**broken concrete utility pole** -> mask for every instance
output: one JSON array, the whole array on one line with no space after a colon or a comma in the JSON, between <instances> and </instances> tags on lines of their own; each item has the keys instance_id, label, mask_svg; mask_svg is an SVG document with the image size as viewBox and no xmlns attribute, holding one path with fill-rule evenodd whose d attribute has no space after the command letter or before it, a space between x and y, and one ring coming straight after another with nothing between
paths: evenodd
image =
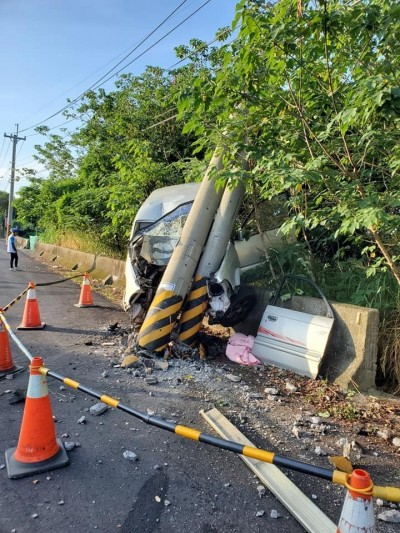
<instances>
[{"instance_id":1,"label":"broken concrete utility pole","mask_svg":"<svg viewBox=\"0 0 400 533\"><path fill-rule=\"evenodd\" d=\"M232 232L238 212L243 200L245 188L242 182L238 182L236 186L232 189L226 188L224 193L197 269L191 290L186 299L183 308L180 319L179 340L184 343L192 346L196 342L197 335L201 327L208 301L207 282L213 273L217 271L220 266L225 254Z\"/></svg>"},{"instance_id":2,"label":"broken concrete utility pole","mask_svg":"<svg viewBox=\"0 0 400 533\"><path fill-rule=\"evenodd\" d=\"M219 170L223 168L222 158L224 150L217 147L211 160L183 229L180 240L170 259L155 295L137 337L139 346L149 351L162 351L169 343L171 334L182 306L183 300L187 295L191 282L216 214L223 192L223 188L217 191L212 174L215 169Z\"/></svg>"}]
</instances>

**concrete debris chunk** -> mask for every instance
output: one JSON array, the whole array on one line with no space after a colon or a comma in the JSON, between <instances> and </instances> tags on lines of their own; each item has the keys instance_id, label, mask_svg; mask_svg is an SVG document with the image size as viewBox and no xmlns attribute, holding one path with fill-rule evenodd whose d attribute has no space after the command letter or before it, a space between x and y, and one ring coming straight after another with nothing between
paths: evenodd
<instances>
[{"instance_id":1,"label":"concrete debris chunk","mask_svg":"<svg viewBox=\"0 0 400 533\"><path fill-rule=\"evenodd\" d=\"M170 501L166 499L165 501L164 499L164 506L167 507L172 504L171 503Z\"/></svg>"},{"instance_id":2,"label":"concrete debris chunk","mask_svg":"<svg viewBox=\"0 0 400 533\"><path fill-rule=\"evenodd\" d=\"M298 426L296 425L295 424L292 428L292 433L295 437L299 439L302 435L302 434Z\"/></svg>"},{"instance_id":3,"label":"concrete debris chunk","mask_svg":"<svg viewBox=\"0 0 400 533\"><path fill-rule=\"evenodd\" d=\"M151 377L146 377L144 380L147 385L154 385L158 383L158 381L157 377L153 376L149 376Z\"/></svg>"},{"instance_id":4,"label":"concrete debris chunk","mask_svg":"<svg viewBox=\"0 0 400 533\"><path fill-rule=\"evenodd\" d=\"M343 456L350 460L351 460L351 443L347 441L343 446L343 453L342 451Z\"/></svg>"},{"instance_id":5,"label":"concrete debris chunk","mask_svg":"<svg viewBox=\"0 0 400 533\"><path fill-rule=\"evenodd\" d=\"M64 447L66 451L72 451L76 446L74 442L66 441L64 443Z\"/></svg>"},{"instance_id":6,"label":"concrete debris chunk","mask_svg":"<svg viewBox=\"0 0 400 533\"><path fill-rule=\"evenodd\" d=\"M274 402L278 402L280 401L277 395L273 395L269 394L267 397L268 400Z\"/></svg>"},{"instance_id":7,"label":"concrete debris chunk","mask_svg":"<svg viewBox=\"0 0 400 533\"><path fill-rule=\"evenodd\" d=\"M380 429L382 430L377 430L377 436L385 440L389 440L390 439L392 435L390 431L387 429Z\"/></svg>"},{"instance_id":8,"label":"concrete debris chunk","mask_svg":"<svg viewBox=\"0 0 400 533\"><path fill-rule=\"evenodd\" d=\"M134 355L128 355L123 358L123 359L121 363L121 368L131 368L139 366L140 362L140 358L138 356Z\"/></svg>"},{"instance_id":9,"label":"concrete debris chunk","mask_svg":"<svg viewBox=\"0 0 400 533\"><path fill-rule=\"evenodd\" d=\"M138 457L134 452L127 450L123 452L123 457L128 460L133 462L138 460Z\"/></svg>"},{"instance_id":10,"label":"concrete debris chunk","mask_svg":"<svg viewBox=\"0 0 400 533\"><path fill-rule=\"evenodd\" d=\"M241 382L241 377L233 374L226 374L226 377L229 381L234 382Z\"/></svg>"},{"instance_id":11,"label":"concrete debris chunk","mask_svg":"<svg viewBox=\"0 0 400 533\"><path fill-rule=\"evenodd\" d=\"M259 510L261 511L257 511L256 516L256 517L260 517L264 516L265 512L264 510Z\"/></svg>"},{"instance_id":12,"label":"concrete debris chunk","mask_svg":"<svg viewBox=\"0 0 400 533\"><path fill-rule=\"evenodd\" d=\"M101 415L107 411L108 410L108 406L105 403L101 402L91 406L89 410L91 415L97 416Z\"/></svg>"},{"instance_id":13,"label":"concrete debris chunk","mask_svg":"<svg viewBox=\"0 0 400 533\"><path fill-rule=\"evenodd\" d=\"M270 517L274 519L277 519L281 517L281 516L278 512L277 510L271 510Z\"/></svg>"},{"instance_id":14,"label":"concrete debris chunk","mask_svg":"<svg viewBox=\"0 0 400 533\"><path fill-rule=\"evenodd\" d=\"M279 394L279 390L277 388L273 387L268 387L264 389L264 392L269 395L275 395Z\"/></svg>"},{"instance_id":15,"label":"concrete debris chunk","mask_svg":"<svg viewBox=\"0 0 400 533\"><path fill-rule=\"evenodd\" d=\"M78 420L78 424L86 424L86 417L84 416L80 417Z\"/></svg>"},{"instance_id":16,"label":"concrete debris chunk","mask_svg":"<svg viewBox=\"0 0 400 533\"><path fill-rule=\"evenodd\" d=\"M16 404L22 402L24 402L26 397L26 389L18 389L9 397L9 401L8 399L10 405Z\"/></svg>"},{"instance_id":17,"label":"concrete debris chunk","mask_svg":"<svg viewBox=\"0 0 400 533\"><path fill-rule=\"evenodd\" d=\"M399 437L395 437L394 439L393 437L392 443L394 446L400 448L400 439Z\"/></svg>"},{"instance_id":18,"label":"concrete debris chunk","mask_svg":"<svg viewBox=\"0 0 400 533\"><path fill-rule=\"evenodd\" d=\"M321 456L326 456L328 455L326 451L321 447L320 446L316 446L314 451L316 455Z\"/></svg>"},{"instance_id":19,"label":"concrete debris chunk","mask_svg":"<svg viewBox=\"0 0 400 533\"><path fill-rule=\"evenodd\" d=\"M266 490L264 486L262 485L258 485L257 487L257 491L259 495L260 499L263 495L265 495Z\"/></svg>"},{"instance_id":20,"label":"concrete debris chunk","mask_svg":"<svg viewBox=\"0 0 400 533\"><path fill-rule=\"evenodd\" d=\"M289 391L287 392L292 393L297 392L298 389L297 388L295 385L289 382L286 382L285 387L286 391Z\"/></svg>"},{"instance_id":21,"label":"concrete debris chunk","mask_svg":"<svg viewBox=\"0 0 400 533\"><path fill-rule=\"evenodd\" d=\"M156 359L154 363L154 368L159 370L166 371L168 370L169 366L169 365L168 361L164 360L160 360Z\"/></svg>"},{"instance_id":22,"label":"concrete debris chunk","mask_svg":"<svg viewBox=\"0 0 400 533\"><path fill-rule=\"evenodd\" d=\"M393 509L389 510L387 510L379 514L378 515L378 519L386 522L395 523L400 523L400 511Z\"/></svg>"}]
</instances>

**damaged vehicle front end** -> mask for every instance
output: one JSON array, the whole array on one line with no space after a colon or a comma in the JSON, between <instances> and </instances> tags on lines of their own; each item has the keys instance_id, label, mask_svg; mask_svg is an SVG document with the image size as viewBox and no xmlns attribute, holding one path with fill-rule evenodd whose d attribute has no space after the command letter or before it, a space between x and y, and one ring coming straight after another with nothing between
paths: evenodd
<instances>
[{"instance_id":1,"label":"damaged vehicle front end","mask_svg":"<svg viewBox=\"0 0 400 533\"><path fill-rule=\"evenodd\" d=\"M126 311L130 311L133 325L140 327L153 300L169 261L181 237L182 231L200 185L199 183L187 183L161 188L153 191L139 209L132 226L125 269L125 287L123 306ZM280 247L284 241L278 227L263 234L250 235L247 239L229 240L221 262L216 271L210 273L207 285L208 306L205 313L210 324L220 324L225 327L234 326L246 317L256 302L255 291L249 286L241 284L241 273L259 266L265 261L265 246Z\"/></svg>"}]
</instances>

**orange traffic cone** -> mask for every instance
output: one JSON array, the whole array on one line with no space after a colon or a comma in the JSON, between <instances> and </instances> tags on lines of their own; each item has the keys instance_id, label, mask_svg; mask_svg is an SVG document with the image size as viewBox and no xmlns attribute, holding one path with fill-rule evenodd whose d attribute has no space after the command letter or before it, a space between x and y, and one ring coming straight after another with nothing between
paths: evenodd
<instances>
[{"instance_id":1,"label":"orange traffic cone","mask_svg":"<svg viewBox=\"0 0 400 533\"><path fill-rule=\"evenodd\" d=\"M373 506L372 491L373 485L369 475L365 470L357 469L350 474L349 481L347 486L348 490L345 500L340 519L337 533L376 533Z\"/></svg>"},{"instance_id":2,"label":"orange traffic cone","mask_svg":"<svg viewBox=\"0 0 400 533\"><path fill-rule=\"evenodd\" d=\"M15 366L13 362L11 350L7 331L0 317L0 378L12 373L22 370L22 367Z\"/></svg>"},{"instance_id":3,"label":"orange traffic cone","mask_svg":"<svg viewBox=\"0 0 400 533\"><path fill-rule=\"evenodd\" d=\"M22 330L27 329L42 329L46 326L45 322L41 322L38 304L34 282L29 282L29 284L22 322L16 329Z\"/></svg>"},{"instance_id":4,"label":"orange traffic cone","mask_svg":"<svg viewBox=\"0 0 400 533\"><path fill-rule=\"evenodd\" d=\"M8 449L5 453L8 477L14 479L59 468L69 463L69 459L60 439L56 438L55 428L47 385L46 376L41 374L39 368L44 366L41 357L34 357L31 362L30 369L30 376L20 434L17 447Z\"/></svg>"},{"instance_id":5,"label":"orange traffic cone","mask_svg":"<svg viewBox=\"0 0 400 533\"><path fill-rule=\"evenodd\" d=\"M88 273L85 273L84 276L81 288L80 298L78 304L73 304L77 307L89 307L93 306L93 302L91 288Z\"/></svg>"}]
</instances>

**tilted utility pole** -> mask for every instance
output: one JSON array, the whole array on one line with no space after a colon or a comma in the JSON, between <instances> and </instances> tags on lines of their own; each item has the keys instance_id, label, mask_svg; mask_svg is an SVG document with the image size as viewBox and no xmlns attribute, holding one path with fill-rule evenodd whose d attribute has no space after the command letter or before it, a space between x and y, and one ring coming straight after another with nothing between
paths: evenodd
<instances>
[{"instance_id":1,"label":"tilted utility pole","mask_svg":"<svg viewBox=\"0 0 400 533\"><path fill-rule=\"evenodd\" d=\"M17 130L16 134L12 134L8 135L9 134L4 133L4 137L8 137L8 138L12 139L13 145L12 157L11 176L8 209L7 223L6 234L6 239L9 233L9 229L13 222L13 210L14 188L15 177L16 155L16 147L19 140L26 140L26 137L18 137L18 130L19 126L17 123Z\"/></svg>"}]
</instances>

